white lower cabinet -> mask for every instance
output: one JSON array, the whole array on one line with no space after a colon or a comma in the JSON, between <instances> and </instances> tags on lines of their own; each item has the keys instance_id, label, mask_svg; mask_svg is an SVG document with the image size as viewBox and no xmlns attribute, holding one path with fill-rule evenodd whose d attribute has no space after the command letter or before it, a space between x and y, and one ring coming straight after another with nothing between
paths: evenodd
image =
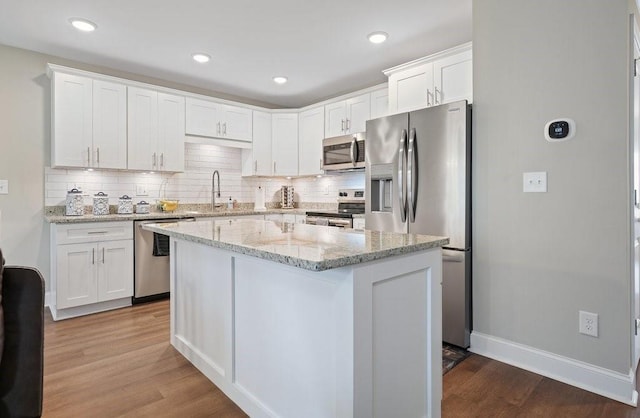
<instances>
[{"instance_id":1,"label":"white lower cabinet","mask_svg":"<svg viewBox=\"0 0 640 418\"><path fill-rule=\"evenodd\" d=\"M54 319L61 319L130 305L133 292L133 224L125 221L121 222L88 223L84 224L52 224L51 291L55 293L55 298L51 301L50 306Z\"/></svg>"}]
</instances>

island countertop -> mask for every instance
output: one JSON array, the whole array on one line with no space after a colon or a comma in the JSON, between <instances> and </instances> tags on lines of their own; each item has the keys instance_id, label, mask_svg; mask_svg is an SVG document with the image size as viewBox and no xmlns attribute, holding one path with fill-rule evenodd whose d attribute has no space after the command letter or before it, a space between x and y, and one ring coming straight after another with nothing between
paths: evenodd
<instances>
[{"instance_id":1,"label":"island countertop","mask_svg":"<svg viewBox=\"0 0 640 418\"><path fill-rule=\"evenodd\" d=\"M446 237L373 231L367 230L361 231L324 226L241 219L233 220L219 220L181 223L177 222L148 224L142 228L181 240L189 241L256 257L313 271L321 271L444 246L450 241Z\"/></svg>"}]
</instances>

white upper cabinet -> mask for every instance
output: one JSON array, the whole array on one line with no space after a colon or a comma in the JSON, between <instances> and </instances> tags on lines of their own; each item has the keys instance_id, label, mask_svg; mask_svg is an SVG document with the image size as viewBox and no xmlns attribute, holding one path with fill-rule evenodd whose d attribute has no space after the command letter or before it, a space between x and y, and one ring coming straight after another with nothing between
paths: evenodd
<instances>
[{"instance_id":1,"label":"white upper cabinet","mask_svg":"<svg viewBox=\"0 0 640 418\"><path fill-rule=\"evenodd\" d=\"M128 87L128 168L138 170L169 171L173 172L184 171L184 125L185 117L184 98L151 90L134 87Z\"/></svg>"},{"instance_id":2,"label":"white upper cabinet","mask_svg":"<svg viewBox=\"0 0 640 418\"><path fill-rule=\"evenodd\" d=\"M294 176L298 175L298 113L276 113L272 115L272 148L273 170L272 174L275 176Z\"/></svg>"},{"instance_id":3,"label":"white upper cabinet","mask_svg":"<svg viewBox=\"0 0 640 418\"><path fill-rule=\"evenodd\" d=\"M383 89L371 92L371 106L370 119L375 119L381 117L387 116L389 113L388 87Z\"/></svg>"},{"instance_id":4,"label":"white upper cabinet","mask_svg":"<svg viewBox=\"0 0 640 418\"><path fill-rule=\"evenodd\" d=\"M362 95L338 102L329 104L325 106L325 137L332 137L365 131L366 127L366 121L370 119L370 93Z\"/></svg>"},{"instance_id":5,"label":"white upper cabinet","mask_svg":"<svg viewBox=\"0 0 640 418\"><path fill-rule=\"evenodd\" d=\"M470 48L469 50L435 61L433 66L434 80L434 96L435 104L443 104L466 99L470 104L473 100L472 65L472 52Z\"/></svg>"},{"instance_id":6,"label":"white upper cabinet","mask_svg":"<svg viewBox=\"0 0 640 418\"><path fill-rule=\"evenodd\" d=\"M52 167L81 167L119 169L126 168L127 151L126 110L126 87L120 84L92 79L88 77L52 71Z\"/></svg>"},{"instance_id":7,"label":"white upper cabinet","mask_svg":"<svg viewBox=\"0 0 640 418\"><path fill-rule=\"evenodd\" d=\"M272 175L272 114L265 112L253 111L253 136L252 149L248 150L243 150L243 176L268 176Z\"/></svg>"},{"instance_id":8,"label":"white upper cabinet","mask_svg":"<svg viewBox=\"0 0 640 418\"><path fill-rule=\"evenodd\" d=\"M252 120L252 110L246 108L193 98L186 98L186 134L205 137L231 139L242 141L252 141L252 133L253 129Z\"/></svg>"},{"instance_id":9,"label":"white upper cabinet","mask_svg":"<svg viewBox=\"0 0 640 418\"><path fill-rule=\"evenodd\" d=\"M159 171L180 172L184 171L185 159L184 155L185 129L185 97L164 93L158 93L158 138L157 149L160 154L159 167Z\"/></svg>"},{"instance_id":10,"label":"white upper cabinet","mask_svg":"<svg viewBox=\"0 0 640 418\"><path fill-rule=\"evenodd\" d=\"M389 77L389 113L395 113L404 112L465 99L472 103L473 96L472 79L472 55L471 44L466 44L446 51L386 70L385 74Z\"/></svg>"},{"instance_id":11,"label":"white upper cabinet","mask_svg":"<svg viewBox=\"0 0 640 418\"><path fill-rule=\"evenodd\" d=\"M299 134L298 143L299 147L298 156L299 175L315 175L322 174L322 141L324 137L324 125L325 119L323 106L299 113Z\"/></svg>"}]
</instances>

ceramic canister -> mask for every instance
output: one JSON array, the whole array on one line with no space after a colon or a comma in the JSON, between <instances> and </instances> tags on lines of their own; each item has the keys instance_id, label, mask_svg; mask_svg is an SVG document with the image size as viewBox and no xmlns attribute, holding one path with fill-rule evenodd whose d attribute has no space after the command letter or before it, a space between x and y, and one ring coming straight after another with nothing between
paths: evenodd
<instances>
[{"instance_id":1,"label":"ceramic canister","mask_svg":"<svg viewBox=\"0 0 640 418\"><path fill-rule=\"evenodd\" d=\"M100 193L95 194L93 198L93 215L109 215L109 206L108 195L103 192L98 192Z\"/></svg>"},{"instance_id":2,"label":"ceramic canister","mask_svg":"<svg viewBox=\"0 0 640 418\"><path fill-rule=\"evenodd\" d=\"M132 214L133 212L133 203L132 198L127 195L124 195L119 198L118 202L118 206L117 213L120 214Z\"/></svg>"},{"instance_id":3,"label":"ceramic canister","mask_svg":"<svg viewBox=\"0 0 640 418\"><path fill-rule=\"evenodd\" d=\"M84 215L84 199L81 191L75 188L74 188L67 192L66 199L65 215L70 216L79 216Z\"/></svg>"},{"instance_id":4,"label":"ceramic canister","mask_svg":"<svg viewBox=\"0 0 640 418\"><path fill-rule=\"evenodd\" d=\"M136 213L141 214L146 214L150 213L150 204L147 202L143 200L143 201L138 202L136 206Z\"/></svg>"}]
</instances>

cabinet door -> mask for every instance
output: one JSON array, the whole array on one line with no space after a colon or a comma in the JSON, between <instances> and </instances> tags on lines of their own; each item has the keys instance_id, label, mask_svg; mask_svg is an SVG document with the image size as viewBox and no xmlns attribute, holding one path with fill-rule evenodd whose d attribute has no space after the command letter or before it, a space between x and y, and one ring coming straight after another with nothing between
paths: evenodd
<instances>
[{"instance_id":1,"label":"cabinet door","mask_svg":"<svg viewBox=\"0 0 640 418\"><path fill-rule=\"evenodd\" d=\"M251 171L253 175L262 176L268 176L272 175L272 116L270 113L255 111L253 113L253 121L254 127L253 131L252 158L251 165L252 163Z\"/></svg>"},{"instance_id":2,"label":"cabinet door","mask_svg":"<svg viewBox=\"0 0 640 418\"><path fill-rule=\"evenodd\" d=\"M470 50L458 54L438 60L433 63L434 73L434 98L435 104L442 104L467 99L471 104L473 96L472 75L472 51Z\"/></svg>"},{"instance_id":3,"label":"cabinet door","mask_svg":"<svg viewBox=\"0 0 640 418\"><path fill-rule=\"evenodd\" d=\"M324 107L320 107L305 111L299 114L299 163L299 175L315 175L322 174L322 141L324 137Z\"/></svg>"},{"instance_id":4,"label":"cabinet door","mask_svg":"<svg viewBox=\"0 0 640 418\"><path fill-rule=\"evenodd\" d=\"M97 248L96 260L98 273L98 289L97 296L99 302L133 296L133 240L121 240L119 241L109 241L100 243Z\"/></svg>"},{"instance_id":5,"label":"cabinet door","mask_svg":"<svg viewBox=\"0 0 640 418\"><path fill-rule=\"evenodd\" d=\"M68 167L90 167L91 161L93 103L92 98L93 83L90 78L60 73L54 73L52 85L52 156L51 167L61 166Z\"/></svg>"},{"instance_id":6,"label":"cabinet door","mask_svg":"<svg viewBox=\"0 0 640 418\"><path fill-rule=\"evenodd\" d=\"M273 169L273 175L278 176L294 176L298 174L298 114L281 113L283 114L272 114L272 147Z\"/></svg>"},{"instance_id":7,"label":"cabinet door","mask_svg":"<svg viewBox=\"0 0 640 418\"><path fill-rule=\"evenodd\" d=\"M142 170L158 170L158 165L157 141L158 133L158 93L154 91L132 87L128 87L128 168Z\"/></svg>"},{"instance_id":8,"label":"cabinet door","mask_svg":"<svg viewBox=\"0 0 640 418\"><path fill-rule=\"evenodd\" d=\"M159 170L165 171L178 172L184 171L184 167L185 159L184 155L185 125L185 101L184 97L163 93L158 93L158 148L159 156L158 158Z\"/></svg>"},{"instance_id":9,"label":"cabinet door","mask_svg":"<svg viewBox=\"0 0 640 418\"><path fill-rule=\"evenodd\" d=\"M389 78L389 110L390 114L410 111L433 105L433 63L427 63L393 74Z\"/></svg>"},{"instance_id":10,"label":"cabinet door","mask_svg":"<svg viewBox=\"0 0 640 418\"><path fill-rule=\"evenodd\" d=\"M220 104L213 102L186 97L186 134L191 135L210 137L221 137L221 123Z\"/></svg>"},{"instance_id":11,"label":"cabinet door","mask_svg":"<svg viewBox=\"0 0 640 418\"><path fill-rule=\"evenodd\" d=\"M252 111L253 110L236 106L224 105L224 115L221 119L222 123L221 130L221 136L225 138L251 142L252 140Z\"/></svg>"},{"instance_id":12,"label":"cabinet door","mask_svg":"<svg viewBox=\"0 0 640 418\"><path fill-rule=\"evenodd\" d=\"M57 309L63 309L97 302L98 298L97 293L97 270L96 266L97 258L97 244L70 244L57 246L56 289L56 305Z\"/></svg>"},{"instance_id":13,"label":"cabinet door","mask_svg":"<svg viewBox=\"0 0 640 418\"><path fill-rule=\"evenodd\" d=\"M93 151L92 166L97 168L122 169L127 169L127 94L125 85L97 80L93 80Z\"/></svg>"},{"instance_id":14,"label":"cabinet door","mask_svg":"<svg viewBox=\"0 0 640 418\"><path fill-rule=\"evenodd\" d=\"M343 100L339 102L325 105L325 138L340 136L346 134L346 104Z\"/></svg>"},{"instance_id":15,"label":"cabinet door","mask_svg":"<svg viewBox=\"0 0 640 418\"><path fill-rule=\"evenodd\" d=\"M346 133L353 133L364 132L366 129L366 121L370 119L370 94L366 94L346 100Z\"/></svg>"},{"instance_id":16,"label":"cabinet door","mask_svg":"<svg viewBox=\"0 0 640 418\"><path fill-rule=\"evenodd\" d=\"M386 88L371 93L371 110L370 119L375 119L381 117L387 116L389 113L389 99L388 89Z\"/></svg>"}]
</instances>

